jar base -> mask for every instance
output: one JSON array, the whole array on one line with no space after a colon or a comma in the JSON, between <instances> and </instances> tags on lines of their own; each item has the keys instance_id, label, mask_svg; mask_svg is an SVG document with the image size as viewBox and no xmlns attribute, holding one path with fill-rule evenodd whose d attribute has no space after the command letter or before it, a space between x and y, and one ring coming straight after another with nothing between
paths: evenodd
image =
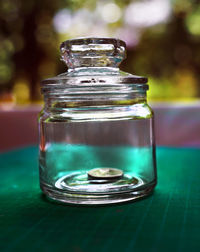
<instances>
[{"instance_id":1,"label":"jar base","mask_svg":"<svg viewBox=\"0 0 200 252\"><path fill-rule=\"evenodd\" d=\"M58 190L60 189L50 187L46 185L42 184L40 186L43 192L49 199L59 202L76 205L103 205L121 203L129 201L134 201L141 198L145 197L152 193L153 190L156 184L155 181L154 183L150 183L142 186L141 188L137 188L137 190L135 190L127 192L123 192L108 194L79 194L75 193L75 194L69 192L63 191Z\"/></svg>"}]
</instances>

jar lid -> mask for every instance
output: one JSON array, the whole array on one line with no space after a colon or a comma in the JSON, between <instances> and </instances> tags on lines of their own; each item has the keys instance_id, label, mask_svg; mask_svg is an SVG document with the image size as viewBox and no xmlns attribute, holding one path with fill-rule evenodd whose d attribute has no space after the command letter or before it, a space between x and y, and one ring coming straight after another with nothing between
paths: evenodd
<instances>
[{"instance_id":1,"label":"jar lid","mask_svg":"<svg viewBox=\"0 0 200 252\"><path fill-rule=\"evenodd\" d=\"M142 89L147 90L149 85L144 85L147 83L148 79L144 77L133 75L122 71L118 68L120 64L126 57L126 45L124 41L118 39L110 38L99 38L93 37L91 38L81 38L69 40L64 41L60 46L61 54L61 58L66 64L68 68L67 72L64 73L52 78L47 79L42 81L42 89L58 86L64 85L66 89L67 85L71 86L90 85L130 84L134 84L141 87Z\"/></svg>"}]
</instances>

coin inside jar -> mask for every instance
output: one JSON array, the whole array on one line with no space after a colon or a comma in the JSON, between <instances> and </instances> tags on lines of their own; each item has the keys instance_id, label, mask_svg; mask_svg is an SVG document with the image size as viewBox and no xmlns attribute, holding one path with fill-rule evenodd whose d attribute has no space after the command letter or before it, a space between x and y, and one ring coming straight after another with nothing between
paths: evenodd
<instances>
[{"instance_id":1,"label":"coin inside jar","mask_svg":"<svg viewBox=\"0 0 200 252\"><path fill-rule=\"evenodd\" d=\"M123 171L119 169L113 168L93 168L95 169L91 169L88 173L88 175L90 178L97 179L120 179L123 175Z\"/></svg>"}]
</instances>

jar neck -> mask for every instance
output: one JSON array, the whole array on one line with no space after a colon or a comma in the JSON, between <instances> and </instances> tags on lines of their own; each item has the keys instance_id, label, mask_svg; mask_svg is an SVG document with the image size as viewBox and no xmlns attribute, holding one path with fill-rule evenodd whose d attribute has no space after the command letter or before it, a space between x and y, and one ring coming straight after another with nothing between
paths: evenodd
<instances>
[{"instance_id":1,"label":"jar neck","mask_svg":"<svg viewBox=\"0 0 200 252\"><path fill-rule=\"evenodd\" d=\"M68 92L58 93L47 93L44 95L45 105L45 109L53 109L60 110L72 108L90 107L94 107L117 106L126 106L135 104L140 103L145 103L147 102L146 97L146 90L132 90L132 92L131 93L129 89L129 93L123 92L125 93L115 90L115 92L109 92L104 90L100 91L99 90L95 92L93 88L90 92L85 90L85 92L74 92L74 91L70 93L68 89Z\"/></svg>"}]
</instances>

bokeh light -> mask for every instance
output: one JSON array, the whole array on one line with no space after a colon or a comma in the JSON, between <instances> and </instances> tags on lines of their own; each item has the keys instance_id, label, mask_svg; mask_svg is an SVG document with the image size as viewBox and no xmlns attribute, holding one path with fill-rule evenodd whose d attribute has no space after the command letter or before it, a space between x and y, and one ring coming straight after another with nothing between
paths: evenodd
<instances>
[{"instance_id":1,"label":"bokeh light","mask_svg":"<svg viewBox=\"0 0 200 252\"><path fill-rule=\"evenodd\" d=\"M159 23L164 22L169 18L170 12L171 11L170 4L169 0L153 0L149 1L144 1L134 2L129 5L126 7L125 18L125 22L130 25L141 27L145 27L152 26Z\"/></svg>"},{"instance_id":2,"label":"bokeh light","mask_svg":"<svg viewBox=\"0 0 200 252\"><path fill-rule=\"evenodd\" d=\"M186 19L186 24L189 31L192 35L200 35L200 5L194 12L190 13Z\"/></svg>"},{"instance_id":3,"label":"bokeh light","mask_svg":"<svg viewBox=\"0 0 200 252\"><path fill-rule=\"evenodd\" d=\"M121 15L121 11L119 7L115 3L109 2L111 3L106 3L103 7L101 13L103 20L105 20L105 22L110 23L114 23L116 22L120 19Z\"/></svg>"},{"instance_id":4,"label":"bokeh light","mask_svg":"<svg viewBox=\"0 0 200 252\"><path fill-rule=\"evenodd\" d=\"M13 92L15 100L17 103L18 104L25 104L29 103L30 99L30 91L28 81L24 79L20 79L22 80L18 80L14 83Z\"/></svg>"},{"instance_id":5,"label":"bokeh light","mask_svg":"<svg viewBox=\"0 0 200 252\"><path fill-rule=\"evenodd\" d=\"M69 29L71 25L72 20L72 16L70 10L68 9L62 9L60 10L59 10L56 14L53 19L53 24L56 31L56 32L61 33L66 33Z\"/></svg>"}]
</instances>

